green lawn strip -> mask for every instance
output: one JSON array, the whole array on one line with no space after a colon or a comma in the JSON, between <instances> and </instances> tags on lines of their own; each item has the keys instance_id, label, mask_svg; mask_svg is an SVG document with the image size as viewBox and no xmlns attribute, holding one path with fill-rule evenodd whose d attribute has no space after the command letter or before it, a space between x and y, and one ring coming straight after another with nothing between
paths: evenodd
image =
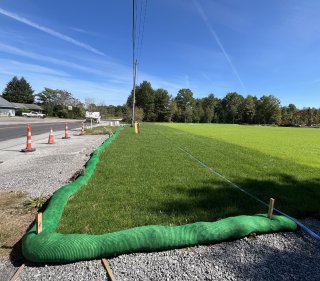
<instances>
[{"instance_id":1,"label":"green lawn strip","mask_svg":"<svg viewBox=\"0 0 320 281\"><path fill-rule=\"evenodd\" d=\"M119 131L93 153L86 166L86 173L80 177L74 182L64 186L55 192L43 214L43 231L37 235L34 225L23 238L22 249L25 258L34 262L57 263L93 259L140 251L155 251L218 242L243 237L253 232L260 233L267 233L277 231L292 231L296 230L296 224L283 216L274 216L272 220L263 215L230 217L216 222L200 222L173 227L167 226L150 225L99 235L77 234L62 234L56 232L59 222L69 198L75 195L77 191L82 190L90 182L101 155L106 147L111 148L110 143L118 135ZM219 200L218 204L224 203L221 209L224 215L226 210L233 212L234 208L230 211L228 207L237 207L242 205L247 208L251 206L254 210L254 202L245 197L240 192L236 199L236 192L229 187L222 188L224 183L218 182L222 196L218 196L220 192L219 188L214 195L213 200ZM161 140L162 133L155 126L152 130L154 139L145 137L145 140L158 142L163 140L161 149L167 150L172 142L165 137ZM148 142L144 143L140 135L135 135L130 131L132 137L140 137L139 141L132 144L142 143L143 149L154 151L151 147L158 147ZM187 210L196 206L190 203L194 195L198 195L199 191L188 193ZM170 212L180 206L176 204L182 202L179 200L170 205ZM208 202L207 190L200 195L206 194L199 203ZM72 216L72 221L68 222L70 226L78 223L77 218ZM103 194L105 189L99 188L95 199L101 198L98 194ZM97 225L96 219L100 213L94 213L95 217L90 221ZM85 206L93 203L85 199ZM155 166L150 163L146 167ZM132 214L126 212L127 217ZM183 188L180 193L186 192ZM150 193L148 189L144 194ZM197 173L197 168L192 171ZM164 192L170 193L171 189ZM89 214L86 211L83 215Z\"/></svg>"},{"instance_id":2,"label":"green lawn strip","mask_svg":"<svg viewBox=\"0 0 320 281\"><path fill-rule=\"evenodd\" d=\"M270 196L276 198L276 207L288 213L293 216L302 217L307 216L320 217L320 182L319 169L306 165L299 164L291 159L285 159L272 156L256 150L222 141L211 137L206 137L192 134L196 126L189 126L189 131L186 131L183 124L184 130L177 130L177 125L173 128L158 124L158 125L171 141L173 145L182 147L229 179L267 202ZM207 135L211 135L210 131L216 128L207 126L208 131Z\"/></svg>"},{"instance_id":3,"label":"green lawn strip","mask_svg":"<svg viewBox=\"0 0 320 281\"><path fill-rule=\"evenodd\" d=\"M261 212L266 212L265 208L232 187L193 162L175 147L162 131L166 129L169 134L172 129L150 124L143 126L141 135L134 134L133 128L127 128L123 130L115 142L103 152L93 177L69 202L63 214L58 230L62 233L77 233L100 234L133 227L153 224L164 225L179 225L199 221L213 221L230 216L242 214L255 214Z\"/></svg>"},{"instance_id":4,"label":"green lawn strip","mask_svg":"<svg viewBox=\"0 0 320 281\"><path fill-rule=\"evenodd\" d=\"M205 169L176 147L182 147L236 183L267 202L270 197L276 198L276 207L296 217L309 216L319 217L319 197L320 187L318 174L319 170L310 166L299 164L289 159L283 159L252 149L213 138L196 135L190 130L189 132L175 129L162 124L149 124L143 123L141 135L136 135L131 128L125 129L114 144L103 153L94 175L89 184L80 190L68 204L59 226L59 231L65 233L77 233L100 234L133 227L152 224L169 225L177 225L200 221L213 221L226 217L241 214L251 214L266 212L266 208L248 197Z\"/></svg>"},{"instance_id":5,"label":"green lawn strip","mask_svg":"<svg viewBox=\"0 0 320 281\"><path fill-rule=\"evenodd\" d=\"M302 164L315 167L320 169L320 151L319 147L320 139L320 130L312 128L298 128L278 127L256 126L231 125L227 124L187 124L165 123L166 126L180 130L200 136L209 137L230 143L257 150L275 157L293 161Z\"/></svg>"}]
</instances>

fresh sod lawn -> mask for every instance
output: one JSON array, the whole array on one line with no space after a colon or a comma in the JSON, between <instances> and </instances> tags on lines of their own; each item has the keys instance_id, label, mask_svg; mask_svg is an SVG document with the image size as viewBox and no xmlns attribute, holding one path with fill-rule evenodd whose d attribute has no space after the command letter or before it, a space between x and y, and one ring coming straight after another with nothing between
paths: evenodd
<instances>
[{"instance_id":1,"label":"fresh sod lawn","mask_svg":"<svg viewBox=\"0 0 320 281\"><path fill-rule=\"evenodd\" d=\"M178 148L183 148L232 181L267 202L271 196L276 199L276 207L294 216L301 217L307 216L320 217L320 181L319 170L316 164L318 159L312 159L310 152L320 131L313 129L250 127L227 125L157 124L149 124L143 123L141 135L134 134L133 128L125 128L101 156L101 160L91 181L70 199L59 226L59 231L63 233L77 233L100 234L137 226L154 224L169 225L177 225L200 221L213 221L229 216L267 212L266 208L230 185L206 169ZM296 149L291 150L282 138L272 142L273 150L278 149L279 155L270 152L268 143L273 134L276 139L278 134L285 135ZM304 130L310 130L309 140L299 149L300 137L304 139L309 132ZM306 150L312 164L305 164L307 157L301 156ZM241 130L250 130L248 134L243 134ZM286 158L286 149L292 151ZM227 138L223 128L229 131Z\"/></svg>"},{"instance_id":2,"label":"fresh sod lawn","mask_svg":"<svg viewBox=\"0 0 320 281\"><path fill-rule=\"evenodd\" d=\"M260 152L272 155L272 156L315 167L320 168L320 151L319 147L320 141L320 130L317 128L302 128L253 126L214 124L182 124L168 123L167 126L187 132L191 132L196 135L213 138L225 142L238 145L260 151Z\"/></svg>"}]
</instances>

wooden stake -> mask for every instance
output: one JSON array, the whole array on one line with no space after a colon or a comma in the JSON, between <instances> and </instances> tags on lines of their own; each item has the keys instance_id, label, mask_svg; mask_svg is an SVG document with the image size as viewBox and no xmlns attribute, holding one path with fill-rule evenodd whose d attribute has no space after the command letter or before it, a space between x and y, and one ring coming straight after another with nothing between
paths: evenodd
<instances>
[{"instance_id":1,"label":"wooden stake","mask_svg":"<svg viewBox=\"0 0 320 281\"><path fill-rule=\"evenodd\" d=\"M137 129L139 135L140 133L140 123L138 121L137 125Z\"/></svg>"},{"instance_id":2,"label":"wooden stake","mask_svg":"<svg viewBox=\"0 0 320 281\"><path fill-rule=\"evenodd\" d=\"M36 219L36 228L37 234L41 233L42 231L42 214L40 211L38 214L37 212Z\"/></svg>"},{"instance_id":3,"label":"wooden stake","mask_svg":"<svg viewBox=\"0 0 320 281\"><path fill-rule=\"evenodd\" d=\"M86 169L87 168L83 167L82 174L84 177L86 174Z\"/></svg>"},{"instance_id":4,"label":"wooden stake","mask_svg":"<svg viewBox=\"0 0 320 281\"><path fill-rule=\"evenodd\" d=\"M22 264L11 278L10 281L16 281L18 279L22 272L24 268L25 264Z\"/></svg>"},{"instance_id":5,"label":"wooden stake","mask_svg":"<svg viewBox=\"0 0 320 281\"><path fill-rule=\"evenodd\" d=\"M135 129L135 133L138 133L138 122L135 122L134 125Z\"/></svg>"},{"instance_id":6,"label":"wooden stake","mask_svg":"<svg viewBox=\"0 0 320 281\"><path fill-rule=\"evenodd\" d=\"M107 271L109 278L110 276L111 281L116 281L116 279L111 268L107 259L103 258L102 261L104 266Z\"/></svg>"},{"instance_id":7,"label":"wooden stake","mask_svg":"<svg viewBox=\"0 0 320 281\"><path fill-rule=\"evenodd\" d=\"M271 219L272 219L272 216L274 207L275 199L271 198L270 197L269 205L268 214L268 218Z\"/></svg>"}]
</instances>

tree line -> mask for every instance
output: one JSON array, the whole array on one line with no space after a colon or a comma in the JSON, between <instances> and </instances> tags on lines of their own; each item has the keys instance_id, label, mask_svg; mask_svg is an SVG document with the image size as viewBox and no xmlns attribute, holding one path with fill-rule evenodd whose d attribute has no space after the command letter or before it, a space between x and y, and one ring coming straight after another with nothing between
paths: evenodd
<instances>
[{"instance_id":1,"label":"tree line","mask_svg":"<svg viewBox=\"0 0 320 281\"><path fill-rule=\"evenodd\" d=\"M272 95L265 95L260 98L250 95L245 97L235 92L227 93L224 98L219 98L211 93L207 97L199 98L194 98L193 93L190 89L180 89L175 97L171 96L166 89L153 89L150 82L144 81L136 87L136 100L137 114L136 118L148 122L153 122L216 123L249 124L271 124L289 126L303 125L310 126L316 124L320 124L320 109L307 107L309 108L298 109L293 103L286 106L281 106L280 100ZM132 109L132 92L128 97L126 105Z\"/></svg>"},{"instance_id":2,"label":"tree line","mask_svg":"<svg viewBox=\"0 0 320 281\"><path fill-rule=\"evenodd\" d=\"M35 94L31 86L24 77L18 78L15 75L7 84L5 88L2 93L2 97L6 99L7 101L17 103L31 104L35 103L43 107L44 110L48 116L63 118L84 118L85 114L85 110L83 104L77 99L69 92L64 90L45 88L41 93ZM24 109L20 109L16 111L16 115L22 115L22 112L28 111Z\"/></svg>"},{"instance_id":3,"label":"tree line","mask_svg":"<svg viewBox=\"0 0 320 281\"><path fill-rule=\"evenodd\" d=\"M93 99L87 97L83 103L69 92L65 90L57 89L53 89L46 87L39 93L35 94L29 82L23 77L19 78L14 76L7 84L2 93L2 97L10 102L28 104L36 104L42 106L47 116L63 118L84 119L86 111L99 111L103 119L110 118L119 118L130 119L131 110L125 105L120 105L116 106L112 105L103 105L105 104L96 105ZM15 111L17 116L22 115L22 113L29 110L20 109Z\"/></svg>"},{"instance_id":4,"label":"tree line","mask_svg":"<svg viewBox=\"0 0 320 281\"><path fill-rule=\"evenodd\" d=\"M293 103L286 106L281 106L279 99L272 95L265 95L260 98L250 95L245 97L235 92L228 93L224 98L218 98L212 93L205 97L201 98L194 98L193 93L190 89L180 89L175 97L171 96L166 89L153 89L150 82L144 81L136 87L136 103L135 118L142 121L151 122L220 123L247 124L273 124L287 126L295 126L304 125L308 126L320 124L320 109L312 107L298 109ZM106 105L102 104L96 105L93 99L87 98L83 103L69 92L64 90L46 88L41 92L35 95L31 86L23 77L19 79L15 76L7 84L2 93L3 98L10 102L23 103L35 103L42 106L48 116L64 118L84 118L86 110L91 111L99 111L103 119L110 118L121 118L128 122L131 122L132 106L132 91L128 98L126 104L122 105Z\"/></svg>"}]
</instances>

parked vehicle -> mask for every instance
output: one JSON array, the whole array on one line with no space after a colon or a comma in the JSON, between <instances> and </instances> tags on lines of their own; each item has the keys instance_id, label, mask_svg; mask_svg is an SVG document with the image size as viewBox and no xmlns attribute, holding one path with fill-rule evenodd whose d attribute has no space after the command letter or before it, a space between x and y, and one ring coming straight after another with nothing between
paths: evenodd
<instances>
[{"instance_id":1,"label":"parked vehicle","mask_svg":"<svg viewBox=\"0 0 320 281\"><path fill-rule=\"evenodd\" d=\"M87 111L85 116L86 120L86 122L91 122L92 119L95 123L100 123L101 118L100 113L101 112L91 112Z\"/></svg>"},{"instance_id":2,"label":"parked vehicle","mask_svg":"<svg viewBox=\"0 0 320 281\"><path fill-rule=\"evenodd\" d=\"M46 114L39 113L34 111L33 111L26 113L22 113L22 116L29 117L41 118L45 118L46 116Z\"/></svg>"}]
</instances>

